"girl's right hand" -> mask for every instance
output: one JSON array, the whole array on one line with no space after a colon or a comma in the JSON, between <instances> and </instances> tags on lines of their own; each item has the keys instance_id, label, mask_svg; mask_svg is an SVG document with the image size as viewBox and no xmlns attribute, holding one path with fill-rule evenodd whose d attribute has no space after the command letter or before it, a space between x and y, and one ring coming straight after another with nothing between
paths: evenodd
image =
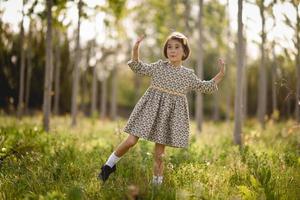
<instances>
[{"instance_id":1,"label":"girl's right hand","mask_svg":"<svg viewBox=\"0 0 300 200\"><path fill-rule=\"evenodd\" d=\"M136 50L139 46L141 42L145 37L145 35L143 35L137 39L134 45L134 47Z\"/></svg>"}]
</instances>

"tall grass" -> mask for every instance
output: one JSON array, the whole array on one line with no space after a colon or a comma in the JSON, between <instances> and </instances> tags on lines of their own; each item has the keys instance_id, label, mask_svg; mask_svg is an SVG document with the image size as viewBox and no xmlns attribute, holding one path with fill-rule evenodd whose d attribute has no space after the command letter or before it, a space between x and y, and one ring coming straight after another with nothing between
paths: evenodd
<instances>
[{"instance_id":1,"label":"tall grass","mask_svg":"<svg viewBox=\"0 0 300 200\"><path fill-rule=\"evenodd\" d=\"M117 170L104 185L96 178L100 168L110 154L115 148L128 134L120 132L126 121L120 120L116 122L100 121L93 119L80 118L78 126L72 130L69 126L70 122L69 117L55 117L51 122L52 128L50 133L44 132L41 126L41 117L25 118L19 121L12 117L0 116L0 199L130 199L137 194L140 199L289 199L299 199L300 195L300 129L293 121L277 122L270 120L267 124L265 130L260 129L258 123L252 120L245 122L243 137L244 146L240 148L232 143L232 124L208 122L204 124L203 131L199 136L195 134L195 123L191 127L192 133L188 149L166 148L164 182L160 188L151 186L153 164L153 143L142 140L121 159L117 166Z\"/></svg>"}]
</instances>

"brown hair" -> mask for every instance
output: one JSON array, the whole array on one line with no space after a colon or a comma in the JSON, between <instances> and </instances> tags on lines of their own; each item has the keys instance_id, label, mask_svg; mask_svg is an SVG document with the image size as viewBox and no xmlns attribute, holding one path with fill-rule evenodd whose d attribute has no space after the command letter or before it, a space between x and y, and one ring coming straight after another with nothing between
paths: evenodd
<instances>
[{"instance_id":1,"label":"brown hair","mask_svg":"<svg viewBox=\"0 0 300 200\"><path fill-rule=\"evenodd\" d=\"M175 40L179 41L182 45L184 52L185 55L183 56L182 60L186 60L189 57L190 53L190 48L188 42L188 40L186 36L179 32L172 32L167 38L164 44L164 47L163 52L165 57L168 58L167 55L167 45L170 39L171 40Z\"/></svg>"}]
</instances>

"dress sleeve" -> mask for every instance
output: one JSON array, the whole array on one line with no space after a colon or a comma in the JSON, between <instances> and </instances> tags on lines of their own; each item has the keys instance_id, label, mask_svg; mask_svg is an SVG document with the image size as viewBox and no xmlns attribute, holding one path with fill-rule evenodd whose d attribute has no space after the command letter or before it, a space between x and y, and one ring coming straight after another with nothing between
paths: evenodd
<instances>
[{"instance_id":1,"label":"dress sleeve","mask_svg":"<svg viewBox=\"0 0 300 200\"><path fill-rule=\"evenodd\" d=\"M218 90L217 84L216 84L214 80L207 81L199 79L197 76L194 72L192 72L190 78L190 88L191 90L200 91L200 92L210 94Z\"/></svg>"},{"instance_id":2,"label":"dress sleeve","mask_svg":"<svg viewBox=\"0 0 300 200\"><path fill-rule=\"evenodd\" d=\"M132 70L133 71L138 74L148 76L153 76L154 73L156 68L160 61L160 60L156 62L149 64L143 62L139 60L140 61L129 60L128 63L127 63Z\"/></svg>"}]
</instances>

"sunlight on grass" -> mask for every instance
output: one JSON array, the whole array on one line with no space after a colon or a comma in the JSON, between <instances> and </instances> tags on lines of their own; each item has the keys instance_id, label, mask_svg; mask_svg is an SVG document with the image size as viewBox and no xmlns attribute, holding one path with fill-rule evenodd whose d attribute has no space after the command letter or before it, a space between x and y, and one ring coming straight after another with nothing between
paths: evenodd
<instances>
[{"instance_id":1,"label":"sunlight on grass","mask_svg":"<svg viewBox=\"0 0 300 200\"><path fill-rule=\"evenodd\" d=\"M142 140L121 159L118 165L117 172L113 174L107 183L103 184L96 179L101 165L116 147L128 135L121 131L126 122L125 118L114 122L78 117L78 125L71 129L69 116L55 117L51 120L51 133L44 132L41 125L42 117L26 117L19 121L13 117L0 116L0 143L1 169L0 176L1 182L0 199L121 199L139 196L143 199L266 199L297 199L300 195L300 154L299 150L300 142L299 128L294 121L279 122L269 121L266 125L266 129L261 129L256 121L250 120L245 123L243 131L244 147L240 148L233 144L233 123L209 122L204 123L203 132L197 134L195 121L191 122L191 131L190 144L187 149L166 148L164 182L161 188L157 189L151 186L153 159L153 143Z\"/></svg>"}]
</instances>

